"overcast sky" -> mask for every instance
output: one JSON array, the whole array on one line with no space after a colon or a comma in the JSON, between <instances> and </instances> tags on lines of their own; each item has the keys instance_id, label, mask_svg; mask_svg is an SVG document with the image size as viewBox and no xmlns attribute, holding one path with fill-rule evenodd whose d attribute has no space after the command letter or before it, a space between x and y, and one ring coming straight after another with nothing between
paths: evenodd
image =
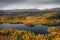
<instances>
[{"instance_id":1,"label":"overcast sky","mask_svg":"<svg viewBox=\"0 0 60 40\"><path fill-rule=\"evenodd\" d=\"M48 9L58 7L60 7L60 0L0 0L0 10L3 9L5 10L10 9Z\"/></svg>"}]
</instances>

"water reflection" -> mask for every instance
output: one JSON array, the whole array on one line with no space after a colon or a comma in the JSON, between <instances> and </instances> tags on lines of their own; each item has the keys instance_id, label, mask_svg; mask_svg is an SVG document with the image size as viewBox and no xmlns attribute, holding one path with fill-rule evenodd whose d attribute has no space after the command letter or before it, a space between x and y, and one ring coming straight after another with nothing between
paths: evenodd
<instances>
[{"instance_id":1,"label":"water reflection","mask_svg":"<svg viewBox=\"0 0 60 40\"><path fill-rule=\"evenodd\" d=\"M4 29L13 28L20 30L29 30L35 32L36 34L39 33L47 33L47 28L48 30L49 26L39 25L33 26L35 27L30 27L23 24L15 24L3 23L4 24L0 24L0 28ZM59 27L58 25L57 27Z\"/></svg>"}]
</instances>

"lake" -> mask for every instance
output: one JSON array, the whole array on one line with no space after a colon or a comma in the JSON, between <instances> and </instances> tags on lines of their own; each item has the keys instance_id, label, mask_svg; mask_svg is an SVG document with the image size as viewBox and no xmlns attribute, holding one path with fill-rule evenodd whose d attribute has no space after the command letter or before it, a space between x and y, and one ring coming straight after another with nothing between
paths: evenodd
<instances>
[{"instance_id":1,"label":"lake","mask_svg":"<svg viewBox=\"0 0 60 40\"><path fill-rule=\"evenodd\" d=\"M15 24L3 23L4 24L0 24L0 28L4 29L13 28L20 30L28 30L33 32L37 34L40 33L47 33L47 29L51 26L39 25L41 24L37 25L33 26L35 27L30 27L23 24ZM60 26L56 26L56 27L60 27Z\"/></svg>"}]
</instances>

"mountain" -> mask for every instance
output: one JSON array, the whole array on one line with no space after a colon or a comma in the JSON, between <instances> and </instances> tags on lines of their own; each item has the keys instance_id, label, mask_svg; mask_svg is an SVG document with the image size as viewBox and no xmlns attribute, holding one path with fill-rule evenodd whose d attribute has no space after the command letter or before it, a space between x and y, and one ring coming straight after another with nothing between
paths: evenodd
<instances>
[{"instance_id":1,"label":"mountain","mask_svg":"<svg viewBox=\"0 0 60 40\"><path fill-rule=\"evenodd\" d=\"M52 8L50 9L46 9L42 11L60 11L60 8Z\"/></svg>"},{"instance_id":2,"label":"mountain","mask_svg":"<svg viewBox=\"0 0 60 40\"><path fill-rule=\"evenodd\" d=\"M39 12L40 13L50 11L58 12L59 11L60 13L60 8L52 8L50 9L46 9L42 10L36 9L19 9L7 10L0 10L0 14L13 14L11 13L15 14L28 12L28 13L32 13Z\"/></svg>"},{"instance_id":3,"label":"mountain","mask_svg":"<svg viewBox=\"0 0 60 40\"><path fill-rule=\"evenodd\" d=\"M41 10L36 9L15 9L13 10L3 10L3 12L37 12Z\"/></svg>"}]
</instances>

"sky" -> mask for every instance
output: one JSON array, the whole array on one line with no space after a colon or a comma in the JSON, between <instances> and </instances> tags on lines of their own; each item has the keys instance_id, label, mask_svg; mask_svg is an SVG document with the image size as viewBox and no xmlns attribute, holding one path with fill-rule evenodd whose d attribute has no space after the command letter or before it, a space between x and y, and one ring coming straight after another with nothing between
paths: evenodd
<instances>
[{"instance_id":1,"label":"sky","mask_svg":"<svg viewBox=\"0 0 60 40\"><path fill-rule=\"evenodd\" d=\"M0 0L0 10L6 10L19 9L40 9L40 10L53 8L60 7L60 0Z\"/></svg>"}]
</instances>

